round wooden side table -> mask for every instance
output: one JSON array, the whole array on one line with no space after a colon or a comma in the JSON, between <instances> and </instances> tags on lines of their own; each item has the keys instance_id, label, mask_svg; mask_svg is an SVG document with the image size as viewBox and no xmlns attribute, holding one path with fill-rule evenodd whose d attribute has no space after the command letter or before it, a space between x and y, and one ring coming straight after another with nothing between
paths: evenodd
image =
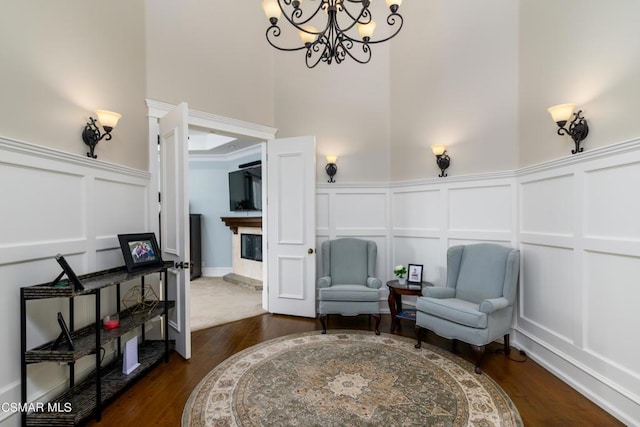
<instances>
[{"instance_id":1,"label":"round wooden side table","mask_svg":"<svg viewBox=\"0 0 640 427\"><path fill-rule=\"evenodd\" d=\"M398 325L398 319L402 319L413 320L415 323L416 309L402 309L402 295L417 296L421 296L422 287L427 286L435 286L431 283L423 280L421 285L405 283L406 284L400 284L398 280L394 279L387 282L387 286L389 290L388 302L391 314L391 326L390 331L392 334Z\"/></svg>"}]
</instances>

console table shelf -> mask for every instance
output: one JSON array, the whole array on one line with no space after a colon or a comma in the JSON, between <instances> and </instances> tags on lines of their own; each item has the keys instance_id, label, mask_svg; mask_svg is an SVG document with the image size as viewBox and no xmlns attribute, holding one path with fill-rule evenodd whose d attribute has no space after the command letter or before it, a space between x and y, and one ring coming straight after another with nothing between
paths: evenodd
<instances>
[{"instance_id":1,"label":"console table shelf","mask_svg":"<svg viewBox=\"0 0 640 427\"><path fill-rule=\"evenodd\" d=\"M87 355L94 354L96 348L95 325L91 324L76 331L71 334L74 344L74 351L63 349L53 349L55 341L51 341L26 352L25 355L25 361L29 364L49 361L62 362L73 362ZM126 333L154 318L161 315L165 312L165 304L167 310L173 308L176 304L172 301L162 301L152 310L146 314L141 314L131 315L130 310L120 311L120 325L118 328L102 330L100 336L101 347L115 340ZM139 305L132 307L131 311L135 310Z\"/></svg>"},{"instance_id":2,"label":"console table shelf","mask_svg":"<svg viewBox=\"0 0 640 427\"><path fill-rule=\"evenodd\" d=\"M64 408L64 404L70 404L72 411L63 413L46 411L27 414L26 426L74 426L84 419L90 416L95 409L96 391L96 377L94 372L83 382L68 390L57 398L50 402L54 408L60 407ZM129 384L142 376L163 358L164 341L147 341L139 346L138 353L140 366L129 375L122 374L122 358L101 369L101 397L103 401L109 401Z\"/></svg>"},{"instance_id":3,"label":"console table shelf","mask_svg":"<svg viewBox=\"0 0 640 427\"><path fill-rule=\"evenodd\" d=\"M167 361L173 344L168 340L168 311L176 306L174 301L160 301L154 306L149 306L149 301L138 300L138 304L120 311L120 284L134 280L140 280L140 287L144 288L145 276L160 273L162 280L164 296L168 295L167 280L167 269L173 265L170 261L161 265L130 272L123 266L77 277L85 289L77 290L69 283L55 284L47 283L21 288L20 310L21 314L21 403L27 404L27 366L34 363L49 362L67 363L69 367L69 389L36 412L23 413L22 426L74 426L91 416L100 421L102 407L104 403L114 398L116 394L147 371L163 358ZM57 346L55 340L27 350L27 301L54 298L65 298L69 300L69 328L73 349L69 348L68 343L64 340ZM140 365L129 376L122 373L122 352L120 338L140 327L142 341L138 348L138 361ZM101 313L101 290L112 286L117 286L117 312L119 316L119 326L111 329L103 329L102 316L114 313ZM93 296L95 304L95 322L74 331L73 312L74 298ZM95 356L94 371L82 382L75 384L74 366L77 360L90 355ZM145 340L145 323L158 317L163 317L163 339L159 341ZM107 366L101 366L101 348L117 340L117 358Z\"/></svg>"}]
</instances>

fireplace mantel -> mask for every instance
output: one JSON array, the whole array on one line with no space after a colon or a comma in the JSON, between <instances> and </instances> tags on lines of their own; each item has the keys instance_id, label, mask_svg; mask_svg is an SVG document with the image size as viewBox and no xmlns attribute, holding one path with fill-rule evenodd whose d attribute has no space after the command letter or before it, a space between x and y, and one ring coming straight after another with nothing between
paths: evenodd
<instances>
[{"instance_id":1,"label":"fireplace mantel","mask_svg":"<svg viewBox=\"0 0 640 427\"><path fill-rule=\"evenodd\" d=\"M221 219L231 230L234 234L238 234L238 227L253 227L262 228L262 216L257 217L221 217Z\"/></svg>"}]
</instances>

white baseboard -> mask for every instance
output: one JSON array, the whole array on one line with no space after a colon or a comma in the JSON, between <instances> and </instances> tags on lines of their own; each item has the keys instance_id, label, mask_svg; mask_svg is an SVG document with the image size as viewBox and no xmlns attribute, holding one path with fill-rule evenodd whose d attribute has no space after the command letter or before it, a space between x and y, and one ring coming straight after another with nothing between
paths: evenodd
<instances>
[{"instance_id":1,"label":"white baseboard","mask_svg":"<svg viewBox=\"0 0 640 427\"><path fill-rule=\"evenodd\" d=\"M580 364L564 354L560 354L551 347L517 328L514 332L515 338L514 343L517 348L525 350L531 359L542 366L590 400L626 425L640 425L640 416L633 411L637 404L614 387L600 380L594 375L590 374L587 369L581 369Z\"/></svg>"},{"instance_id":2,"label":"white baseboard","mask_svg":"<svg viewBox=\"0 0 640 427\"><path fill-rule=\"evenodd\" d=\"M202 268L202 275L205 277L222 277L227 274L232 273L232 268L230 267L215 267L213 268Z\"/></svg>"}]
</instances>

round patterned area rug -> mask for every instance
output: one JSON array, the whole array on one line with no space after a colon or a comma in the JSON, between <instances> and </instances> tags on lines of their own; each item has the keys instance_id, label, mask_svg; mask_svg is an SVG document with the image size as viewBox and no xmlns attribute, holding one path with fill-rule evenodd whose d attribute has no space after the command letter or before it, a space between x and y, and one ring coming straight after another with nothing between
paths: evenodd
<instances>
[{"instance_id":1,"label":"round patterned area rug","mask_svg":"<svg viewBox=\"0 0 640 427\"><path fill-rule=\"evenodd\" d=\"M424 343L421 349L415 349L413 340L399 336L383 334L378 336L370 332L333 330L324 335L317 331L286 336L258 344L232 356L213 369L196 387L187 402L182 417L182 427L221 426L490 426L523 426L522 420L516 408L503 390L485 374L476 375L472 364L448 352Z\"/></svg>"}]
</instances>

